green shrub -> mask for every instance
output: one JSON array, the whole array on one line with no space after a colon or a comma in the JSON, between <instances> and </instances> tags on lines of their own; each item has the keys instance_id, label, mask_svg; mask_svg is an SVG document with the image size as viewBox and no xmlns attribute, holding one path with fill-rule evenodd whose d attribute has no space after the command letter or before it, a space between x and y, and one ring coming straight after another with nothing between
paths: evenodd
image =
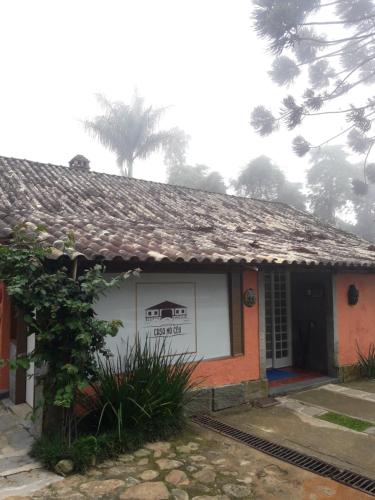
<instances>
[{"instance_id":1,"label":"green shrub","mask_svg":"<svg viewBox=\"0 0 375 500\"><path fill-rule=\"evenodd\" d=\"M78 403L83 411L78 424L78 437L70 443L58 435L52 436L44 435L33 444L32 454L47 468L53 470L56 464L63 459L73 460L75 472L82 472L93 463L93 456L97 462L116 456L120 453L132 451L151 441L167 439L181 430L185 424L184 407L191 395L189 391L195 385L191 381L191 376L197 365L190 354L176 355L167 350L164 342L156 342L152 347L148 341L144 345L137 339L133 346L127 345L123 356L98 361L99 368L98 375L92 383L90 392L79 394Z\"/></svg>"},{"instance_id":2,"label":"green shrub","mask_svg":"<svg viewBox=\"0 0 375 500\"><path fill-rule=\"evenodd\" d=\"M83 435L72 441L71 446L60 436L43 436L35 441L30 454L42 463L44 467L50 470L54 470L56 464L63 459L69 459L73 461L74 465L74 472L84 472L89 466L93 465L93 460L98 463L106 459L118 456L120 453L131 452L138 449L148 442L171 438L173 434L171 429L161 428L157 430L153 429L135 430L130 433L125 433L119 437L118 432L112 432L102 433L96 436L92 435Z\"/></svg>"},{"instance_id":3,"label":"green shrub","mask_svg":"<svg viewBox=\"0 0 375 500\"><path fill-rule=\"evenodd\" d=\"M357 343L358 358L359 356L358 366L362 376L369 378L375 378L375 344L371 343L368 349L367 354L362 353Z\"/></svg>"},{"instance_id":4,"label":"green shrub","mask_svg":"<svg viewBox=\"0 0 375 500\"><path fill-rule=\"evenodd\" d=\"M80 424L81 429L92 432L115 432L120 436L129 432L147 433L149 439L155 434L159 434L161 429L166 433L172 433L182 428L185 420L184 415L184 407L189 396L189 392L194 386L190 378L198 363L188 354L174 355L170 350L166 349L165 342L155 342L152 346L150 340L143 343L137 338L133 345L127 343L124 355L98 361L99 367L97 378L91 384L92 393L88 395L81 395L79 402L84 409L85 415Z\"/></svg>"},{"instance_id":5,"label":"green shrub","mask_svg":"<svg viewBox=\"0 0 375 500\"><path fill-rule=\"evenodd\" d=\"M82 436L73 441L70 447L62 437L58 436L53 437L43 436L33 443L31 455L36 458L47 468L53 470L56 464L63 459L69 459L73 461L74 465L74 470L78 472L84 471L92 463L93 457L97 457L105 458L104 453L96 436Z\"/></svg>"}]
</instances>

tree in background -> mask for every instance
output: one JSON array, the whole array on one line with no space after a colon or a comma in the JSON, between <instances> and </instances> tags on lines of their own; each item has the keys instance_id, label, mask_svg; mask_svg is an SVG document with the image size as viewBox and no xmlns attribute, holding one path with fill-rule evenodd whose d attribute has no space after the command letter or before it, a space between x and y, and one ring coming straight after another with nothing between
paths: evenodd
<instances>
[{"instance_id":1,"label":"tree in background","mask_svg":"<svg viewBox=\"0 0 375 500\"><path fill-rule=\"evenodd\" d=\"M168 168L168 177L167 182L170 184L205 190L208 191L220 193L226 193L226 186L222 176L216 171L210 171L207 166L199 164L192 166L176 163Z\"/></svg>"},{"instance_id":2,"label":"tree in background","mask_svg":"<svg viewBox=\"0 0 375 500\"><path fill-rule=\"evenodd\" d=\"M283 171L266 156L260 156L253 160L243 169L238 178L233 184L236 194L263 200L284 202L301 209L305 209L305 198L303 194L300 190L301 186L299 183L293 183L287 180Z\"/></svg>"},{"instance_id":3,"label":"tree in background","mask_svg":"<svg viewBox=\"0 0 375 500\"><path fill-rule=\"evenodd\" d=\"M356 218L356 223L354 226L352 231L364 238L375 243L375 186L371 185L368 190L367 196L354 195L352 201Z\"/></svg>"},{"instance_id":4,"label":"tree in background","mask_svg":"<svg viewBox=\"0 0 375 500\"><path fill-rule=\"evenodd\" d=\"M346 135L348 144L354 152L365 155L364 170L364 181L356 180L353 184L355 191L364 194L367 190L367 180L375 182L375 165L367 165L371 150L375 142L375 136L372 127L375 116L375 98L370 89L367 93L363 86L373 84L375 79L375 0L338 0L332 1L310 0L255 0L254 17L256 30L259 36L269 42L269 49L276 56L270 74L273 80L280 85L291 85L300 76L308 79L308 87L304 90L285 97L282 102L281 112L276 115L262 105L253 109L251 122L254 128L263 136L274 132L282 121L290 131L310 117L316 115L334 114L341 118L345 125L335 133L325 138L321 144L314 145L300 135L293 140L294 151L300 156L329 142L342 135ZM368 168L374 175L368 175Z\"/></svg>"},{"instance_id":5,"label":"tree in background","mask_svg":"<svg viewBox=\"0 0 375 500\"><path fill-rule=\"evenodd\" d=\"M168 168L178 165L186 165L186 154L189 144L190 140L190 136L186 134L182 129L174 128L169 138L166 142L164 146L164 161Z\"/></svg>"},{"instance_id":6,"label":"tree in background","mask_svg":"<svg viewBox=\"0 0 375 500\"><path fill-rule=\"evenodd\" d=\"M160 120L167 108L155 108L151 106L146 106L144 98L135 93L129 105L120 101L112 102L102 95L97 95L97 99L104 113L84 122L85 129L100 141L106 148L115 153L117 162L121 175L133 177L133 164L136 159L145 159L158 150L170 151L171 147L177 155L178 144L181 144L181 138L184 133L179 129L159 130L159 124ZM185 154L180 151L180 155Z\"/></svg>"},{"instance_id":7,"label":"tree in background","mask_svg":"<svg viewBox=\"0 0 375 500\"><path fill-rule=\"evenodd\" d=\"M310 205L310 209L316 216L324 221L332 224L336 224L338 211L345 208L353 197L352 188L352 179L356 175L358 168L347 160L347 155L341 146L329 145L311 152L310 163L311 165L307 173L307 187L309 191L308 199Z\"/></svg>"}]
</instances>

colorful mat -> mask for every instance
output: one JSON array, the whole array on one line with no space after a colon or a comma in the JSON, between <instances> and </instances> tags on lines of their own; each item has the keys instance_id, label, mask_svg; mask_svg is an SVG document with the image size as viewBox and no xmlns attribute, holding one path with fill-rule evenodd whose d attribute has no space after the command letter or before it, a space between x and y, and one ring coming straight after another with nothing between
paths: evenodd
<instances>
[{"instance_id":1,"label":"colorful mat","mask_svg":"<svg viewBox=\"0 0 375 500\"><path fill-rule=\"evenodd\" d=\"M267 369L267 377L268 381L275 381L284 379L297 377L298 375L297 373L284 369L275 369L271 368L273 369Z\"/></svg>"}]
</instances>

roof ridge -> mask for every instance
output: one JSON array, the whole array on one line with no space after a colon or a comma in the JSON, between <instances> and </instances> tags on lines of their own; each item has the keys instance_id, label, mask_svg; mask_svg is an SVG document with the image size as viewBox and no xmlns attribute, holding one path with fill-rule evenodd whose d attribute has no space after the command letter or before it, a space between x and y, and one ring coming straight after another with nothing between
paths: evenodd
<instances>
[{"instance_id":1,"label":"roof ridge","mask_svg":"<svg viewBox=\"0 0 375 500\"><path fill-rule=\"evenodd\" d=\"M312 214L292 206L284 202L278 201L267 200L239 195L206 190L203 189L164 182L123 176L122 175L98 171L92 170L80 172L80 173L88 175L94 174L100 176L114 177L132 182L138 182L157 185L165 187L172 187L204 193L207 193L222 196L239 199L249 200L261 203L267 205L277 205L284 206L296 211L310 215ZM61 168L69 171L69 166L65 165L43 162L21 158L11 157L0 155L0 160L12 160L26 162L33 164L42 165L49 167Z\"/></svg>"}]
</instances>

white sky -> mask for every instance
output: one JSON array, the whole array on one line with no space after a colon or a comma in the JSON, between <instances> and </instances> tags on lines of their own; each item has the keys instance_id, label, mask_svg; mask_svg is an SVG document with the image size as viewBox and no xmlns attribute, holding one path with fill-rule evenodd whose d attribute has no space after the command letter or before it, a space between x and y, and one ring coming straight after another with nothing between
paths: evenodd
<instances>
[{"instance_id":1,"label":"white sky","mask_svg":"<svg viewBox=\"0 0 375 500\"><path fill-rule=\"evenodd\" d=\"M285 89L278 90L267 75L271 60L251 28L251 0L0 0L1 25L0 36L1 64L0 117L0 154L65 165L77 153L83 154L90 159L93 170L117 173L115 158L84 131L80 121L99 113L94 94L99 92L111 99L129 100L136 85L151 105L172 105L162 125L166 127L178 126L192 136L188 158L190 164L203 163L220 172L227 180L233 178L248 161L261 154L266 154L285 169L290 180L301 181L308 159L297 159L291 151L291 140L299 131L280 133L264 139L255 134L249 124L251 109L258 104L271 104L277 109ZM155 155L149 161L135 163L135 177L165 181L165 169L161 156ZM321 120L309 130L319 139L325 139L328 132Z\"/></svg>"}]
</instances>

